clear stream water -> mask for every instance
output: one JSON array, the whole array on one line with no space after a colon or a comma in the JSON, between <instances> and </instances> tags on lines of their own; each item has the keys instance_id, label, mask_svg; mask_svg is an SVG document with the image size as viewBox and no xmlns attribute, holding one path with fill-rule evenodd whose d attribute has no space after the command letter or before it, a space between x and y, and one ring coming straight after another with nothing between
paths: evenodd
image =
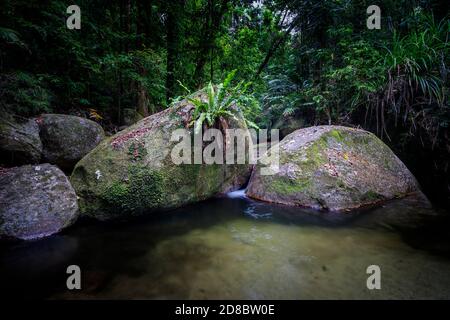
<instances>
[{"instance_id":1,"label":"clear stream water","mask_svg":"<svg viewBox=\"0 0 450 320\"><path fill-rule=\"evenodd\" d=\"M394 200L379 208L367 210L358 214L324 214L304 209L270 205L245 198L241 190L222 198L213 199L174 211L124 222L107 223L81 222L62 233L42 240L2 245L0 259L0 283L2 295L10 297L57 299L301 299L408 299L450 299L450 257L434 229L417 229L417 222L434 221L433 212L416 199ZM80 265L82 273L82 290L74 292L66 289L66 267L71 264ZM373 263L381 267L381 290L368 290L366 286L366 268ZM441 231L443 224L437 223Z\"/></svg>"}]
</instances>

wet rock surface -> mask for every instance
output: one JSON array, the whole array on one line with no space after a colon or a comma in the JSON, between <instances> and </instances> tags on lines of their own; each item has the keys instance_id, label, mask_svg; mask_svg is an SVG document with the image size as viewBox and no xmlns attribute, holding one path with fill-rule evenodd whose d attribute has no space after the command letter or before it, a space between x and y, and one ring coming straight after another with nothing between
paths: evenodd
<instances>
[{"instance_id":1,"label":"wet rock surface","mask_svg":"<svg viewBox=\"0 0 450 320\"><path fill-rule=\"evenodd\" d=\"M105 140L77 164L70 178L80 200L80 209L82 214L102 220L146 214L156 211L172 209L191 203L207 199L217 194L238 188L247 181L251 169L250 165L198 164L173 163L172 155L175 145L179 145L180 141L172 138L173 131L185 128L191 137L194 130L190 126L194 106L188 100L183 100L172 107L144 119L130 127ZM237 115L236 119L227 119L227 127L246 129L245 120ZM203 99L202 93L198 93L199 97Z\"/></svg>"},{"instance_id":2,"label":"wet rock surface","mask_svg":"<svg viewBox=\"0 0 450 320\"><path fill-rule=\"evenodd\" d=\"M261 200L289 205L310 207L315 209L336 211L352 209L375 204L389 199L398 198L419 190L416 180L407 168L395 154L379 139L373 134L363 130L337 126L319 126L297 130L283 139L279 145L279 170L273 175L261 175L260 170L262 165L258 164L253 172L246 192L248 196Z\"/></svg>"},{"instance_id":3,"label":"wet rock surface","mask_svg":"<svg viewBox=\"0 0 450 320\"><path fill-rule=\"evenodd\" d=\"M58 114L43 114L35 120L40 126L40 136L43 146L43 161L54 164L69 172L79 160L98 145L103 139L105 135L101 126L93 121L83 118L74 116Z\"/></svg>"},{"instance_id":4,"label":"wet rock surface","mask_svg":"<svg viewBox=\"0 0 450 320\"><path fill-rule=\"evenodd\" d=\"M76 220L78 212L77 197L67 178L61 170L55 166L49 164L33 165L4 169L0 174L0 239L17 239L26 240L40 238L56 233L69 226Z\"/></svg>"},{"instance_id":5,"label":"wet rock surface","mask_svg":"<svg viewBox=\"0 0 450 320\"><path fill-rule=\"evenodd\" d=\"M42 144L39 135L39 128L36 122L31 119L27 119L19 120L5 114L0 117L0 163L5 165L32 164L39 163L42 151Z\"/></svg>"}]
</instances>

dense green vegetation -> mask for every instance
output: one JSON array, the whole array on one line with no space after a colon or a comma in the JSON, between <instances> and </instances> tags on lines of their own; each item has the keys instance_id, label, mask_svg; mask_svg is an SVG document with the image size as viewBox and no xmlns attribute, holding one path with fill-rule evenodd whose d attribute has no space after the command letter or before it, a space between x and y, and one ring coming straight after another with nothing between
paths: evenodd
<instances>
[{"instance_id":1,"label":"dense green vegetation","mask_svg":"<svg viewBox=\"0 0 450 320\"><path fill-rule=\"evenodd\" d=\"M228 103L219 90L238 87L246 93L238 96L248 120L262 128L282 128L288 123L299 123L303 126L322 124L338 124L363 127L372 131L389 144L411 168L430 196L449 204L450 113L448 104L449 30L448 1L442 0L384 0L377 3L381 9L381 30L368 30L366 8L373 3L365 0L276 0L258 1L236 0L155 0L75 1L81 9L81 30L69 30L66 25L68 2L59 0L29 1L2 0L0 15L0 108L25 117L45 112L71 113L95 119L111 132L124 123L124 109L133 109L144 116L163 110L177 97L186 95L186 87L191 91L221 83L218 87L210 86L211 103L197 105L196 124L213 123L218 117L229 113Z\"/></svg>"}]
</instances>

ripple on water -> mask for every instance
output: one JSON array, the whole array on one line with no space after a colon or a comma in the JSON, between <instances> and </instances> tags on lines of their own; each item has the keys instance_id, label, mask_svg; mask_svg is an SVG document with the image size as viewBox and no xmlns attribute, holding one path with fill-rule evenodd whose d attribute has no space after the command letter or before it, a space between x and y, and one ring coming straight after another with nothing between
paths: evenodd
<instances>
[{"instance_id":1,"label":"ripple on water","mask_svg":"<svg viewBox=\"0 0 450 320\"><path fill-rule=\"evenodd\" d=\"M371 299L450 298L450 260L412 248L403 241L401 235L385 228L376 227L372 218L365 218L338 225L321 222L310 216L292 218L292 213L276 207L243 198L222 198L184 208L154 219L144 219L116 225L95 224L78 226L69 230L55 242L51 238L37 242L11 246L6 249L15 259L1 259L2 272L0 277L11 286L21 289L44 275L53 279L52 285L41 296L53 298L97 298L212 299ZM88 283L81 292L68 292L63 289L65 278L56 276L68 262L80 265ZM382 290L370 291L366 288L366 267L373 264L379 265L382 272ZM45 268L40 268L40 274L21 282L14 270L23 270L31 260L34 265L41 258L45 259ZM392 206L378 209L379 216L392 214ZM60 255L48 254L57 251L66 252L69 247L71 255L62 260ZM405 206L396 204L395 211L407 210Z\"/></svg>"}]
</instances>

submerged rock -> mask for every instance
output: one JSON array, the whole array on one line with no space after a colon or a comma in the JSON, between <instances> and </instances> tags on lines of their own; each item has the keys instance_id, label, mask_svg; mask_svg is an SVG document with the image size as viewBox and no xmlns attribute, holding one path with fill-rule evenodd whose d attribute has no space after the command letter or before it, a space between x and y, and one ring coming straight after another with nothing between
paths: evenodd
<instances>
[{"instance_id":1,"label":"submerged rock","mask_svg":"<svg viewBox=\"0 0 450 320\"><path fill-rule=\"evenodd\" d=\"M29 120L17 121L11 116L4 114L0 117L0 164L12 165L29 164L39 163L42 151L42 144L39 135L39 128L37 124L34 120Z\"/></svg>"},{"instance_id":2,"label":"submerged rock","mask_svg":"<svg viewBox=\"0 0 450 320\"><path fill-rule=\"evenodd\" d=\"M389 148L373 134L367 131L339 126L317 126L298 130L285 137L279 144L280 156L280 163L279 172L272 175L261 175L258 164L253 172L246 193L253 198L270 202L329 210L346 210L376 203L381 201L404 196L420 189L414 177L407 168Z\"/></svg>"},{"instance_id":3,"label":"submerged rock","mask_svg":"<svg viewBox=\"0 0 450 320\"><path fill-rule=\"evenodd\" d=\"M170 155L174 146L179 144L179 140L171 141L171 136L175 129L188 128L194 107L190 102L183 100L170 108L146 118L128 128L105 140L77 164L71 176L71 181L80 199L79 203L82 214L104 220L175 208L191 203L207 199L219 193L239 188L245 183L250 174L251 167L247 165L201 164L174 164ZM226 124L228 128L246 128L245 122L239 116L235 119L229 119Z\"/></svg>"},{"instance_id":4,"label":"submerged rock","mask_svg":"<svg viewBox=\"0 0 450 320\"><path fill-rule=\"evenodd\" d=\"M35 120L39 123L40 131L40 135L43 145L43 160L52 164L56 164L61 168L65 170L71 170L80 159L97 146L104 137L104 132L101 126L95 122L88 119L75 116L59 114L44 114Z\"/></svg>"},{"instance_id":5,"label":"submerged rock","mask_svg":"<svg viewBox=\"0 0 450 320\"><path fill-rule=\"evenodd\" d=\"M76 220L78 211L77 197L67 178L60 169L49 164L44 164L35 166L30 165L5 169L0 174L0 239L21 239L25 240L39 238L53 234L70 225Z\"/></svg>"}]
</instances>

